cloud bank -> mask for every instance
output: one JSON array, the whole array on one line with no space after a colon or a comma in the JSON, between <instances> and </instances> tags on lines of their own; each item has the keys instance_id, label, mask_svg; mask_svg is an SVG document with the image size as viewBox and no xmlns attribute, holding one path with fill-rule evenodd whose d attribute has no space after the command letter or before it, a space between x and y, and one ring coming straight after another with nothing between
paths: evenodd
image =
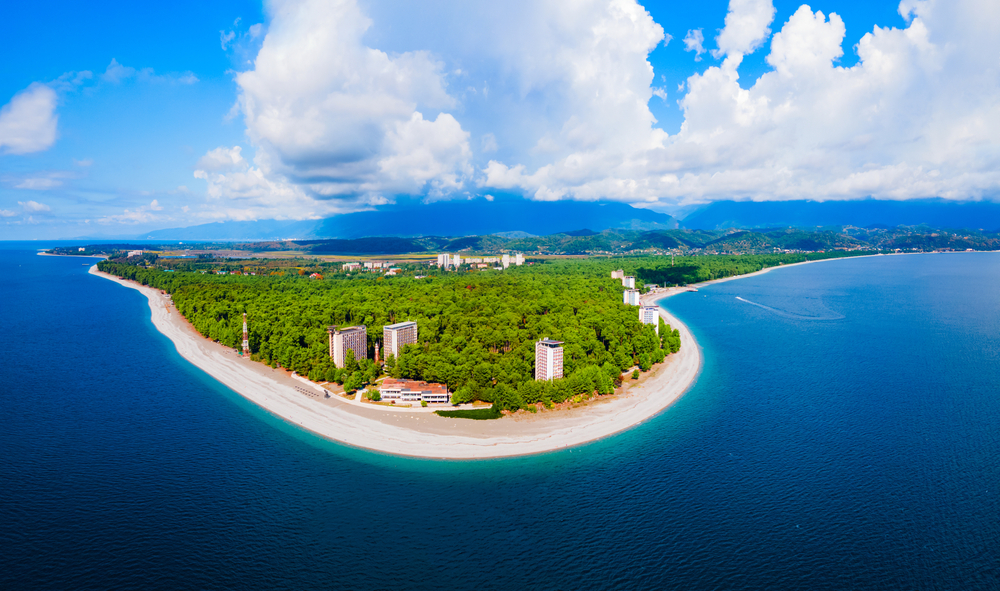
<instances>
[{"instance_id":1,"label":"cloud bank","mask_svg":"<svg viewBox=\"0 0 1000 591\"><path fill-rule=\"evenodd\" d=\"M239 103L254 156L252 166L236 147L215 149L204 156L195 175L208 181L208 196L249 216L279 210L290 216L319 215L386 202L398 195L452 198L503 190L522 192L535 199L610 199L649 205L700 202L718 199L980 198L997 195L1000 151L1000 60L1000 5L983 0L904 0L898 7L908 24L903 28L875 27L852 49L860 56L856 66L839 67L847 25L840 16L801 6L785 23L775 23L772 0L731 0L724 27L709 50L700 29L689 31L683 42L693 58L715 63L688 78L678 102L685 121L674 136L658 128L647 103L667 93L656 86L648 54L670 37L635 0L521 1L478 5L448 0L412 7L380 1L275 0L268 4L270 23L252 68L237 75ZM772 70L741 86L738 68L745 56L763 50Z\"/></svg>"}]
</instances>

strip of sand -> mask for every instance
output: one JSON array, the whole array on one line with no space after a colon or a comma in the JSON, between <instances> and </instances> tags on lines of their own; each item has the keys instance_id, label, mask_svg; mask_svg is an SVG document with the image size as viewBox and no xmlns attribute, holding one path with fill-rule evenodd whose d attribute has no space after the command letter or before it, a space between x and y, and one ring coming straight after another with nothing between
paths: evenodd
<instances>
[{"instance_id":1,"label":"strip of sand","mask_svg":"<svg viewBox=\"0 0 1000 591\"><path fill-rule=\"evenodd\" d=\"M702 361L700 349L686 326L661 308L660 313L664 320L680 332L682 347L637 387L630 388L626 393L578 408L488 421L450 419L427 413L385 412L378 408L352 404L339 397L306 396L304 385L283 372L243 358L231 349L202 337L173 307L169 298L158 290L100 272L94 264L90 273L139 291L148 298L153 325L172 341L182 356L242 396L284 420L337 442L395 455L449 459L482 459L533 454L573 447L618 433L644 421L668 407L689 389L697 377ZM662 299L673 293L650 294L650 301Z\"/></svg>"}]
</instances>

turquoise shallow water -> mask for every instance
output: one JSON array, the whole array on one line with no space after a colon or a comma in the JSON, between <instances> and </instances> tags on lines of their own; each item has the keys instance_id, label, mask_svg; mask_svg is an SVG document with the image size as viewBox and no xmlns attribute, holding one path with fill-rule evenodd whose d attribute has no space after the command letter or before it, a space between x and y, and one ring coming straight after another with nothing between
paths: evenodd
<instances>
[{"instance_id":1,"label":"turquoise shallow water","mask_svg":"<svg viewBox=\"0 0 1000 591\"><path fill-rule=\"evenodd\" d=\"M691 327L705 352L705 367L695 387L668 411L621 435L568 451L525 458L474 462L423 461L380 455L323 441L261 411L182 360L148 321L148 306L140 294L86 274L81 260L35 256L35 244L0 244L0 588L376 588L1000 589L1000 467L1000 370L1000 253L929 255L843 260L784 269L671 298L665 304Z\"/></svg>"}]
</instances>

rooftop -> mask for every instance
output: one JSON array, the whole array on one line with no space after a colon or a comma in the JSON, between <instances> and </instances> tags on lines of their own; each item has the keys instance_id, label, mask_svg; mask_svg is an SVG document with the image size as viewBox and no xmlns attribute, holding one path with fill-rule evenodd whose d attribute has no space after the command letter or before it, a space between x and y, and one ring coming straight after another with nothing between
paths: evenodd
<instances>
[{"instance_id":1,"label":"rooftop","mask_svg":"<svg viewBox=\"0 0 1000 591\"><path fill-rule=\"evenodd\" d=\"M563 344L563 342L550 339L543 339L539 341L538 342L538 343L546 346L557 346Z\"/></svg>"},{"instance_id":2,"label":"rooftop","mask_svg":"<svg viewBox=\"0 0 1000 591\"><path fill-rule=\"evenodd\" d=\"M394 330L405 328L412 326L416 326L417 323L414 321L406 321L398 323L384 326L385 329Z\"/></svg>"},{"instance_id":3,"label":"rooftop","mask_svg":"<svg viewBox=\"0 0 1000 591\"><path fill-rule=\"evenodd\" d=\"M328 326L328 332L335 333L345 333L365 331L367 327L363 326L356 326L340 328L339 330L337 326Z\"/></svg>"},{"instance_id":4,"label":"rooftop","mask_svg":"<svg viewBox=\"0 0 1000 591\"><path fill-rule=\"evenodd\" d=\"M447 385L436 383L429 383L422 381L402 379L388 378L381 383L380 389L398 389L411 392L419 392L424 394L435 393L448 394Z\"/></svg>"}]
</instances>

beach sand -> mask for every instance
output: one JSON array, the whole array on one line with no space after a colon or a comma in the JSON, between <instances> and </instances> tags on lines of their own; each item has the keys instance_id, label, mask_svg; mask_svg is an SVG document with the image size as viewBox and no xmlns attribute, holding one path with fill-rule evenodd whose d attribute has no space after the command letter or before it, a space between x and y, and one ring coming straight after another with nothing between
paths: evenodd
<instances>
[{"instance_id":1,"label":"beach sand","mask_svg":"<svg viewBox=\"0 0 1000 591\"><path fill-rule=\"evenodd\" d=\"M282 371L243 358L232 349L202 337L173 306L169 298L158 290L100 272L94 264L90 273L139 291L148 298L153 325L172 341L182 356L242 396L284 420L326 438L349 445L395 455L449 459L481 459L533 454L573 447L618 433L646 420L667 408L689 389L697 377L702 361L700 349L686 326L661 308L660 313L665 321L680 332L682 344L680 351L671 356L638 384L630 386L625 393L576 408L483 421L439 417L429 412L409 412L370 405L353 404L337 395L329 398L308 391L316 389ZM647 294L646 301L650 303L682 291Z\"/></svg>"}]
</instances>

